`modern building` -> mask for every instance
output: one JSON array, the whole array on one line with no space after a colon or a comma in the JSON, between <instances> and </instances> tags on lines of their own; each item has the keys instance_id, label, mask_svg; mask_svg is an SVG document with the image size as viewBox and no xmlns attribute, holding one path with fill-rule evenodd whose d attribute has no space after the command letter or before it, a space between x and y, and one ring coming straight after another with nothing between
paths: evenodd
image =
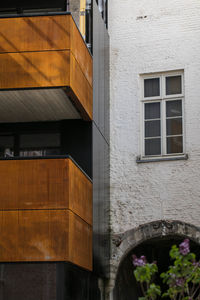
<instances>
[{"instance_id":1,"label":"modern building","mask_svg":"<svg viewBox=\"0 0 200 300\"><path fill-rule=\"evenodd\" d=\"M102 277L109 257L109 239L105 239L108 235L108 208L109 174L108 166L109 162L109 89L108 67L109 41L106 26L107 15L106 2L104 4L88 1L43 0L23 1L10 0L0 2L0 216L0 299L5 300L62 300L99 299L98 277Z\"/></svg>"}]
</instances>

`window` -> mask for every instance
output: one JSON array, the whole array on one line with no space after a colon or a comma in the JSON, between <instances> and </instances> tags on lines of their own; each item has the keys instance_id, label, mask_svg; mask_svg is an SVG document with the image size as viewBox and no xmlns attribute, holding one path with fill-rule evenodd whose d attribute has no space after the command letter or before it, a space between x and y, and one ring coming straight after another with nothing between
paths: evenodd
<instances>
[{"instance_id":1,"label":"window","mask_svg":"<svg viewBox=\"0 0 200 300\"><path fill-rule=\"evenodd\" d=\"M27 157L32 156L46 156L51 155L49 156L55 155L59 155L60 153L60 134L58 133L33 133L31 134L21 134L20 137L20 147L19 156Z\"/></svg>"},{"instance_id":2,"label":"window","mask_svg":"<svg viewBox=\"0 0 200 300\"><path fill-rule=\"evenodd\" d=\"M22 157L43 156L47 156L60 155L61 150L60 141L60 133L31 133L22 134L18 133L8 134L0 134L0 157L9 157L18 156Z\"/></svg>"},{"instance_id":3,"label":"window","mask_svg":"<svg viewBox=\"0 0 200 300\"><path fill-rule=\"evenodd\" d=\"M142 156L144 157L165 156L180 155L184 153L184 128L183 123L184 119L183 108L184 101L183 78L183 72L171 72L169 73L165 73L153 75L142 76L142 109L143 113L142 130L143 134L142 143Z\"/></svg>"},{"instance_id":4,"label":"window","mask_svg":"<svg viewBox=\"0 0 200 300\"><path fill-rule=\"evenodd\" d=\"M0 157L10 157L14 156L14 136L12 135L8 135L4 134L6 135L0 135Z\"/></svg>"},{"instance_id":5,"label":"window","mask_svg":"<svg viewBox=\"0 0 200 300\"><path fill-rule=\"evenodd\" d=\"M44 0L31 0L27 1L21 0L8 0L10 1L1 0L0 7L0 15L5 14L27 13L48 12L66 11L67 7L66 8L67 1L65 0L58 0L54 1Z\"/></svg>"}]
</instances>

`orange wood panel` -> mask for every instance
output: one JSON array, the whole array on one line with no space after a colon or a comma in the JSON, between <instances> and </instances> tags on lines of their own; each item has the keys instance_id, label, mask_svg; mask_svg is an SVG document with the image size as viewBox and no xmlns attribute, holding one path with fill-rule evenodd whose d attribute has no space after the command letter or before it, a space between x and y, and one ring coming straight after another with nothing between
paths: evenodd
<instances>
[{"instance_id":1,"label":"orange wood panel","mask_svg":"<svg viewBox=\"0 0 200 300\"><path fill-rule=\"evenodd\" d=\"M64 210L56 211L54 210L50 211L46 210L38 211L28 211L0 211L0 220L1 224L0 229L0 261L47 261L68 260L68 255L69 225L69 213Z\"/></svg>"},{"instance_id":2,"label":"orange wood panel","mask_svg":"<svg viewBox=\"0 0 200 300\"><path fill-rule=\"evenodd\" d=\"M0 19L0 89L34 88L43 87L56 87L60 86L67 87L68 94L74 102L77 108L81 113L84 119L88 120L92 120L92 58L70 14L59 16L43 16L15 18L6 18ZM13 28L10 31L10 25L11 19Z\"/></svg>"},{"instance_id":3,"label":"orange wood panel","mask_svg":"<svg viewBox=\"0 0 200 300\"><path fill-rule=\"evenodd\" d=\"M72 96L71 94L72 100L73 100L85 119L92 120L93 102L93 93L92 88L88 82L74 56L70 53L70 87L73 92Z\"/></svg>"},{"instance_id":4,"label":"orange wood panel","mask_svg":"<svg viewBox=\"0 0 200 300\"><path fill-rule=\"evenodd\" d=\"M68 208L79 216L89 224L92 225L92 183L80 169L69 159L35 159L31 160L0 160L0 210L41 209L68 209Z\"/></svg>"},{"instance_id":5,"label":"orange wood panel","mask_svg":"<svg viewBox=\"0 0 200 300\"><path fill-rule=\"evenodd\" d=\"M92 227L90 226L77 216L71 212L70 211L69 218L69 233L70 231L69 240L69 261L70 261L75 264L89 270L92 270Z\"/></svg>"},{"instance_id":6,"label":"orange wood panel","mask_svg":"<svg viewBox=\"0 0 200 300\"><path fill-rule=\"evenodd\" d=\"M0 19L0 53L9 52L34 51L54 50L69 49L70 45L70 29L71 15L61 15L59 16L43 16L10 18L6 18Z\"/></svg>"},{"instance_id":7,"label":"orange wood panel","mask_svg":"<svg viewBox=\"0 0 200 300\"><path fill-rule=\"evenodd\" d=\"M90 270L92 269L92 229L89 225L69 210L44 210L34 211L25 210L23 211L0 211L0 262L7 262L32 261L69 261L77 265Z\"/></svg>"},{"instance_id":8,"label":"orange wood panel","mask_svg":"<svg viewBox=\"0 0 200 300\"><path fill-rule=\"evenodd\" d=\"M68 208L69 194L69 176L68 159L37 159L33 160L14 160L12 161L0 160L0 210L4 209L45 209L64 208Z\"/></svg>"},{"instance_id":9,"label":"orange wood panel","mask_svg":"<svg viewBox=\"0 0 200 300\"><path fill-rule=\"evenodd\" d=\"M75 23L71 17L70 34L70 38L71 50L80 67L88 81L91 87L92 87L93 83L92 80L92 73L93 69L92 62L92 57L88 50L86 45L82 38L78 29Z\"/></svg>"},{"instance_id":10,"label":"orange wood panel","mask_svg":"<svg viewBox=\"0 0 200 300\"><path fill-rule=\"evenodd\" d=\"M69 51L58 51L38 52L16 53L4 54L0 54L0 89L20 88L41 87L68 86L69 84Z\"/></svg>"},{"instance_id":11,"label":"orange wood panel","mask_svg":"<svg viewBox=\"0 0 200 300\"><path fill-rule=\"evenodd\" d=\"M69 208L89 224L92 225L92 183L80 169L70 160L69 161Z\"/></svg>"}]
</instances>

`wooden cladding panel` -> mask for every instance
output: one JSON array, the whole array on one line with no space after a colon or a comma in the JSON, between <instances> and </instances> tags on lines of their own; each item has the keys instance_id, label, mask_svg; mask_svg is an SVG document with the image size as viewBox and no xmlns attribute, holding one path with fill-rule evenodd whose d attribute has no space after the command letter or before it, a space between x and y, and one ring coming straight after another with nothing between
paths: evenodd
<instances>
[{"instance_id":1,"label":"wooden cladding panel","mask_svg":"<svg viewBox=\"0 0 200 300\"><path fill-rule=\"evenodd\" d=\"M67 15L61 15L59 16L44 16L12 18L4 18L0 19L0 53L11 52L34 51L57 50L70 49L70 24L71 16Z\"/></svg>"},{"instance_id":2,"label":"wooden cladding panel","mask_svg":"<svg viewBox=\"0 0 200 300\"><path fill-rule=\"evenodd\" d=\"M72 99L86 120L87 118L92 119L93 101L93 93L92 88L83 73L79 65L73 55L74 54L70 54L70 87L73 93L74 94L71 94Z\"/></svg>"},{"instance_id":3,"label":"wooden cladding panel","mask_svg":"<svg viewBox=\"0 0 200 300\"><path fill-rule=\"evenodd\" d=\"M0 211L0 262L7 262L38 261L69 261L77 265L90 270L92 269L92 229L87 223L68 210L51 210L25 211Z\"/></svg>"},{"instance_id":4,"label":"wooden cladding panel","mask_svg":"<svg viewBox=\"0 0 200 300\"><path fill-rule=\"evenodd\" d=\"M1 211L0 214L1 223L0 230L0 261L41 261L62 260L66 260L68 256L68 250L69 216L65 210L61 211L28 211Z\"/></svg>"},{"instance_id":5,"label":"wooden cladding panel","mask_svg":"<svg viewBox=\"0 0 200 300\"><path fill-rule=\"evenodd\" d=\"M85 120L92 120L92 96L92 58L73 20L71 15L58 15L56 16L40 16L34 17L4 18L0 19L0 89L16 89L29 88L52 87L66 87L69 95ZM12 30L9 29L12 20Z\"/></svg>"},{"instance_id":6,"label":"wooden cladding panel","mask_svg":"<svg viewBox=\"0 0 200 300\"><path fill-rule=\"evenodd\" d=\"M69 68L69 53L71 52L67 51L59 51L37 52L18 53L0 54L0 89L19 88L45 87L64 86L69 86L69 74L70 76Z\"/></svg>"},{"instance_id":7,"label":"wooden cladding panel","mask_svg":"<svg viewBox=\"0 0 200 300\"><path fill-rule=\"evenodd\" d=\"M71 51L73 54L88 81L91 87L92 87L93 83L93 78L92 71L93 73L92 61L92 57L89 52L83 40L80 35L80 33L76 25L73 20L74 19L71 19L71 23L70 30L71 28L70 39L70 43Z\"/></svg>"},{"instance_id":8,"label":"wooden cladding panel","mask_svg":"<svg viewBox=\"0 0 200 300\"><path fill-rule=\"evenodd\" d=\"M70 159L69 161L69 175L70 173L69 180L69 209L74 212L83 219L89 224L92 225L92 184L82 172Z\"/></svg>"},{"instance_id":9,"label":"wooden cladding panel","mask_svg":"<svg viewBox=\"0 0 200 300\"><path fill-rule=\"evenodd\" d=\"M36 159L34 160L0 160L0 210L36 209L69 209L74 212L89 224L92 225L92 183L74 163L69 159Z\"/></svg>"},{"instance_id":10,"label":"wooden cladding panel","mask_svg":"<svg viewBox=\"0 0 200 300\"><path fill-rule=\"evenodd\" d=\"M69 193L68 188L69 177L68 166L68 160L60 159L52 159L48 160L44 159L37 159L33 160L0 160L0 210L34 209L45 209L68 208L68 197Z\"/></svg>"},{"instance_id":11,"label":"wooden cladding panel","mask_svg":"<svg viewBox=\"0 0 200 300\"><path fill-rule=\"evenodd\" d=\"M70 234L69 239L69 260L73 263L79 266L81 266L89 270L92 270L92 227L86 223L80 218L74 214L70 212L69 217L69 230Z\"/></svg>"}]
</instances>

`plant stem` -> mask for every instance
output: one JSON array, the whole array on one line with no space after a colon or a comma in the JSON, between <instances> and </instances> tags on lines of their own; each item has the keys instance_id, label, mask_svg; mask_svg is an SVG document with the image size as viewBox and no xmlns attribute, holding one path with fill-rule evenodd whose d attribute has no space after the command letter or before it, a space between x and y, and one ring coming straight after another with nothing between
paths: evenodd
<instances>
[{"instance_id":1,"label":"plant stem","mask_svg":"<svg viewBox=\"0 0 200 300\"><path fill-rule=\"evenodd\" d=\"M142 282L140 282L141 289L144 297L145 297L145 293L144 288Z\"/></svg>"}]
</instances>

